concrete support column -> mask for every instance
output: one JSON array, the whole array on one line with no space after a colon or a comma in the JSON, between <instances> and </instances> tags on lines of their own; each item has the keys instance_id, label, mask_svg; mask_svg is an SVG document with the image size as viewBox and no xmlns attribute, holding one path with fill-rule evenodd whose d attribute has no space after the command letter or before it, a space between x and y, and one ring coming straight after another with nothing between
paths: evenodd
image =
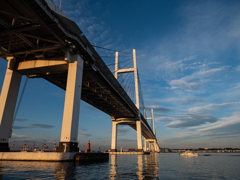
<instances>
[{"instance_id":1,"label":"concrete support column","mask_svg":"<svg viewBox=\"0 0 240 180\"><path fill-rule=\"evenodd\" d=\"M133 49L133 57L134 71L135 88L136 106L140 111L139 93L138 80L137 62L136 59L136 51L137 50Z\"/></svg>"},{"instance_id":2,"label":"concrete support column","mask_svg":"<svg viewBox=\"0 0 240 180\"><path fill-rule=\"evenodd\" d=\"M144 140L144 151L147 151L147 145L145 137Z\"/></svg>"},{"instance_id":3,"label":"concrete support column","mask_svg":"<svg viewBox=\"0 0 240 180\"><path fill-rule=\"evenodd\" d=\"M149 143L151 144L151 151L154 152L154 142Z\"/></svg>"},{"instance_id":4,"label":"concrete support column","mask_svg":"<svg viewBox=\"0 0 240 180\"><path fill-rule=\"evenodd\" d=\"M137 142L138 148L138 152L142 152L143 151L142 144L142 138L141 125L141 121L139 120L140 121L136 121L137 136Z\"/></svg>"},{"instance_id":5,"label":"concrete support column","mask_svg":"<svg viewBox=\"0 0 240 180\"><path fill-rule=\"evenodd\" d=\"M78 152L79 150L77 141L78 135L78 129L79 117L80 107L81 91L82 85L83 65L83 61L81 57L77 54L73 56L72 55L72 60L68 67L68 73L66 89L65 100L63 117L62 126L61 137L59 145L57 152Z\"/></svg>"},{"instance_id":6,"label":"concrete support column","mask_svg":"<svg viewBox=\"0 0 240 180\"><path fill-rule=\"evenodd\" d=\"M118 79L118 71L117 73L118 69L118 51L116 51L115 56L115 78Z\"/></svg>"},{"instance_id":7,"label":"concrete support column","mask_svg":"<svg viewBox=\"0 0 240 180\"><path fill-rule=\"evenodd\" d=\"M18 95L21 79L22 75L21 75L11 68L12 64L14 63L14 59L11 57L12 58L8 58L8 67L5 76L4 82L2 88L0 99L0 152L5 152L10 151L8 144L9 138L11 137L12 131L12 126L14 113Z\"/></svg>"},{"instance_id":8,"label":"concrete support column","mask_svg":"<svg viewBox=\"0 0 240 180\"><path fill-rule=\"evenodd\" d=\"M118 125L116 121L112 121L112 137L111 148L111 152L117 152L117 125Z\"/></svg>"}]
</instances>

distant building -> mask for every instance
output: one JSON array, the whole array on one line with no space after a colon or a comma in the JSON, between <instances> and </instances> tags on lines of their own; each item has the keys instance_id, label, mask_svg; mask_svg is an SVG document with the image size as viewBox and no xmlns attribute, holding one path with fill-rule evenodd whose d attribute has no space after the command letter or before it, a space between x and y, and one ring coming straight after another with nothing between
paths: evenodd
<instances>
[{"instance_id":1,"label":"distant building","mask_svg":"<svg viewBox=\"0 0 240 180\"><path fill-rule=\"evenodd\" d=\"M171 151L171 149L165 148L164 147L161 151L161 152L166 153L170 153Z\"/></svg>"}]
</instances>

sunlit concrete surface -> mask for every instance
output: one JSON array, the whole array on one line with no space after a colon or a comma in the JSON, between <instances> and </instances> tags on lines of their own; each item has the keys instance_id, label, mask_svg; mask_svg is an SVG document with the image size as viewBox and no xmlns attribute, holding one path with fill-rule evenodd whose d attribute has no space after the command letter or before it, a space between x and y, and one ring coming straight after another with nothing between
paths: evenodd
<instances>
[{"instance_id":1,"label":"sunlit concrete surface","mask_svg":"<svg viewBox=\"0 0 240 180\"><path fill-rule=\"evenodd\" d=\"M67 153L53 152L0 152L0 160L7 160L14 161L16 160L25 161L23 160L30 161L28 160L33 161L71 161L75 160L76 154L77 153L71 152Z\"/></svg>"}]
</instances>

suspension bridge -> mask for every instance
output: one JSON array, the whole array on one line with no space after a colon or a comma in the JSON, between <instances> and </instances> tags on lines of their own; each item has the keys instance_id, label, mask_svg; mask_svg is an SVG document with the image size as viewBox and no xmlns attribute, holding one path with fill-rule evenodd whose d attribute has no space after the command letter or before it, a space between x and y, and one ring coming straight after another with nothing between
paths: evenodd
<instances>
[{"instance_id":1,"label":"suspension bridge","mask_svg":"<svg viewBox=\"0 0 240 180\"><path fill-rule=\"evenodd\" d=\"M0 98L0 152L9 151L8 143L12 133L12 127L17 111L16 105L22 76L24 75L30 78L42 78L65 90L66 90L61 134L58 152L79 152L77 140L80 105L80 98L86 102L111 116L112 124L112 131L111 152L117 151L117 125L128 125L137 131L137 144L139 153L143 151L142 136L144 137L144 147L146 151L146 141L150 144L156 152L161 151L157 141L155 133L153 111L150 118L146 117L141 85L137 68L136 51L134 48L132 53L119 51L96 46L93 46L83 34L77 25L49 0L23 0L19 1L11 0L1 0L0 5L0 57L8 61L6 73ZM101 53L105 51L115 51L114 57L108 53ZM148 119L152 120L149 126ZM97 53L96 48L99 49Z\"/></svg>"}]
</instances>

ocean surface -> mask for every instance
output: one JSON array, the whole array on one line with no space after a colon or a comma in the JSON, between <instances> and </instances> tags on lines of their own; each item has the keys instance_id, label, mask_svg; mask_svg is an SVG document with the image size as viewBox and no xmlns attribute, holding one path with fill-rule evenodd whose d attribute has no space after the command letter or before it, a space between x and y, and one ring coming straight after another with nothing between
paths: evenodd
<instances>
[{"instance_id":1,"label":"ocean surface","mask_svg":"<svg viewBox=\"0 0 240 180\"><path fill-rule=\"evenodd\" d=\"M185 180L200 179L240 179L240 153L207 153L211 156L204 156L200 152L198 157L185 157L181 156L177 153L153 153L149 155L110 155L109 161L94 163L56 162L42 162L20 161L0 161L0 179L6 180L17 179L81 179L85 180L90 179L130 179L128 180L137 179L147 179L176 180L181 179Z\"/></svg>"}]
</instances>

